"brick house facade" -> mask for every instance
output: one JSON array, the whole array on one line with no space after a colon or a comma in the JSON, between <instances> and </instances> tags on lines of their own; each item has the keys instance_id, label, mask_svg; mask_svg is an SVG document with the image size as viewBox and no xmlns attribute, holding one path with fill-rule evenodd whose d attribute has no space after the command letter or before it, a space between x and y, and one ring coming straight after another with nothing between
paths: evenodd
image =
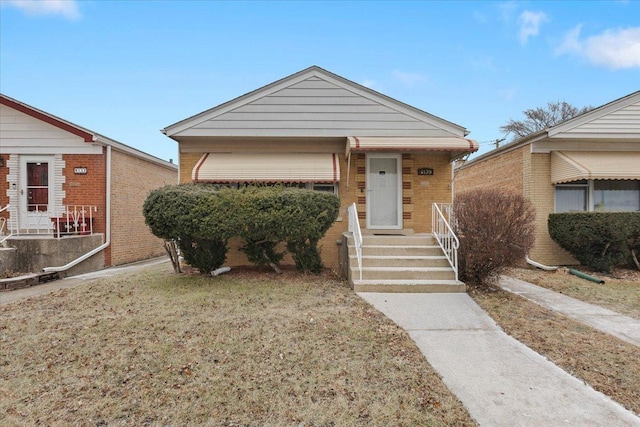
<instances>
[{"instance_id":1,"label":"brick house facade","mask_svg":"<svg viewBox=\"0 0 640 427\"><path fill-rule=\"evenodd\" d=\"M162 132L179 143L180 183L188 183L192 181L233 184L251 181L273 182L272 176L277 176L280 168L284 182L307 183L311 189L320 181L324 190L330 186L340 199L341 205L338 219L320 242L323 261L326 267L337 268L339 261L339 243L348 228L347 208L355 202L364 233L431 233L432 203L452 203L452 160L477 150L477 143L466 138L467 133L464 128L393 99L317 67L311 67L168 127ZM287 170L295 167L286 162L298 154L302 157L317 156L318 163L334 161L334 177L297 177L287 175ZM273 162L275 166L265 173L265 178L240 179L244 166L241 159L253 159L264 155L264 163ZM212 166L206 179L201 177L209 162L222 155L231 162L237 162L237 171L227 164L233 176L226 177ZM232 242L226 265L243 265L249 262ZM389 216L377 218L376 214L388 207L392 208ZM389 197L378 204L373 203L381 197ZM389 189L389 195L379 194ZM246 171L255 176L256 170Z\"/></svg>"},{"instance_id":2,"label":"brick house facade","mask_svg":"<svg viewBox=\"0 0 640 427\"><path fill-rule=\"evenodd\" d=\"M577 117L503 146L465 163L455 171L455 192L461 193L484 188L494 188L519 194L531 201L536 210L536 242L529 258L544 264L559 265L574 265L578 262L550 238L547 227L547 221L550 213L568 211L595 211L640 210L640 92L635 92ZM569 206L565 193L570 191L579 204L575 206Z\"/></svg>"},{"instance_id":3,"label":"brick house facade","mask_svg":"<svg viewBox=\"0 0 640 427\"><path fill-rule=\"evenodd\" d=\"M29 239L39 239L45 244L61 236L71 239L81 238L83 234L102 235L102 249L82 264L86 268L75 268L75 272L123 264L165 254L162 241L153 236L144 223L142 205L150 191L163 185L176 184L178 177L177 165L164 161L6 96L0 96L0 209L10 206L0 213L1 221L0 239L10 246L29 235ZM92 220L85 220L86 229L74 228L68 233L57 234L57 227L67 226L68 222L56 224L55 218L69 218L68 212L82 212ZM52 254L49 265L23 264L34 269L63 265L73 261L78 254L73 253L66 257L62 254ZM34 171L42 182L32 182Z\"/></svg>"}]
</instances>

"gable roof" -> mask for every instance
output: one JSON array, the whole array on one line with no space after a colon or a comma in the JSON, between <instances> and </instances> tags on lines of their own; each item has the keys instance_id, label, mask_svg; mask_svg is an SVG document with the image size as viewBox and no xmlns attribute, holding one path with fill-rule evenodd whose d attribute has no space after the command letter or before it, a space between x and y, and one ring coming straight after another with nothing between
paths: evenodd
<instances>
[{"instance_id":1,"label":"gable roof","mask_svg":"<svg viewBox=\"0 0 640 427\"><path fill-rule=\"evenodd\" d=\"M114 140L56 116L0 93L0 104L42 121L81 138L87 143L95 143L111 147L117 150L160 165L177 169L177 165L174 164Z\"/></svg>"},{"instance_id":2,"label":"gable roof","mask_svg":"<svg viewBox=\"0 0 640 427\"><path fill-rule=\"evenodd\" d=\"M631 142L640 141L640 91L636 91L580 115L548 128L536 132L511 142L468 161L459 167L463 168L471 164L500 155L526 145L544 141L547 145L560 140L587 140L626 141Z\"/></svg>"},{"instance_id":3,"label":"gable roof","mask_svg":"<svg viewBox=\"0 0 640 427\"><path fill-rule=\"evenodd\" d=\"M349 136L356 134L363 136L402 136L409 137L432 136L467 136L465 128L389 97L316 66L313 66L171 125L160 131L174 139L187 136Z\"/></svg>"}]
</instances>

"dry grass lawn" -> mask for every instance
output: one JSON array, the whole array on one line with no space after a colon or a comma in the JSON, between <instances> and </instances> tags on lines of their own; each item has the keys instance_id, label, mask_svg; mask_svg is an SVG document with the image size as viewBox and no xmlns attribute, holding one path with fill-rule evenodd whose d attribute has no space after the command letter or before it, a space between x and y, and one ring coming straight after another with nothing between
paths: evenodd
<instances>
[{"instance_id":1,"label":"dry grass lawn","mask_svg":"<svg viewBox=\"0 0 640 427\"><path fill-rule=\"evenodd\" d=\"M507 274L511 276L541 286L586 302L592 303L640 320L640 272L635 272L631 270L615 270L613 276L597 276L605 280L605 284L599 284L588 281L569 274L566 269L550 272L540 270L524 269L512 269ZM590 275L595 273L585 271Z\"/></svg>"},{"instance_id":2,"label":"dry grass lawn","mask_svg":"<svg viewBox=\"0 0 640 427\"><path fill-rule=\"evenodd\" d=\"M166 264L135 274L122 275L0 307L0 425L98 425L343 426L374 425L467 426L475 424L459 401L449 392L406 333L360 299L342 283L329 277L303 277L289 271L279 277L270 273L246 273L235 271L215 278L172 274Z\"/></svg>"},{"instance_id":3,"label":"dry grass lawn","mask_svg":"<svg viewBox=\"0 0 640 427\"><path fill-rule=\"evenodd\" d=\"M553 312L525 299L502 290L496 290L480 293L476 291L470 292L473 298L501 327L507 333L550 360L574 376L583 380L597 390L609 396L630 410L640 415L640 349L633 345L579 323L559 314Z\"/></svg>"}]
</instances>

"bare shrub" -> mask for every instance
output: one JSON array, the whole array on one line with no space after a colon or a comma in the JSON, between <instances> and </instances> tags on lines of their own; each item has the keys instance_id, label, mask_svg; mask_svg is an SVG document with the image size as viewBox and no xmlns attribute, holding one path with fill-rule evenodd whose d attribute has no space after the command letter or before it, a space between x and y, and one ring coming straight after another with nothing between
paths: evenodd
<instances>
[{"instance_id":1,"label":"bare shrub","mask_svg":"<svg viewBox=\"0 0 640 427\"><path fill-rule=\"evenodd\" d=\"M529 201L520 195L512 193L504 193L497 190L478 190L456 196L454 206L454 229L460 240L459 261L459 271L461 280L473 286L486 288L494 282L504 269L516 265L523 260L535 242L534 231L535 210Z\"/></svg>"}]
</instances>

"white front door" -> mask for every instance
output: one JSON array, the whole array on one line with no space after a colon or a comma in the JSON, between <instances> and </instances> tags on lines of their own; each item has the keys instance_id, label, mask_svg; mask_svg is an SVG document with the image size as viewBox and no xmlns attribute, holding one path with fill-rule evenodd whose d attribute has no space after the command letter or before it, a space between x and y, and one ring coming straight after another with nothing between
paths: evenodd
<instances>
[{"instance_id":1,"label":"white front door","mask_svg":"<svg viewBox=\"0 0 640 427\"><path fill-rule=\"evenodd\" d=\"M51 222L51 218L53 210L54 192L54 156L20 156L20 228L31 231L46 230L52 228Z\"/></svg>"},{"instance_id":2,"label":"white front door","mask_svg":"<svg viewBox=\"0 0 640 427\"><path fill-rule=\"evenodd\" d=\"M367 204L367 229L402 229L402 190L401 155L387 154L368 154L367 159L367 180L366 184L367 192L366 200Z\"/></svg>"}]
</instances>

